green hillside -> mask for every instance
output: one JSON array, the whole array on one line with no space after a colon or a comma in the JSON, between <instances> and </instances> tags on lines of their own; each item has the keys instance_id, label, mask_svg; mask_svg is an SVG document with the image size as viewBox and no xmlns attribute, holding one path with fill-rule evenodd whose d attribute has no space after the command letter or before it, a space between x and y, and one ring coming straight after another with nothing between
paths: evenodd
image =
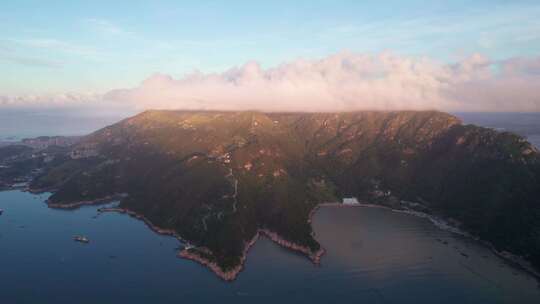
<instances>
[{"instance_id":1,"label":"green hillside","mask_svg":"<svg viewBox=\"0 0 540 304\"><path fill-rule=\"evenodd\" d=\"M196 246L192 252L216 263L225 271L240 264L245 245L261 228L275 232L286 240L316 252L321 247L313 236L308 219L310 212L317 204L354 196L363 201L398 206L402 200L420 203L432 211L463 223L463 228L491 242L500 250L508 250L525 256L540 267L540 158L536 149L517 135L463 124L456 118L448 114L430 111L323 113L198 112L182 111L148 111L91 134L72 148L68 157L47 167L31 184L34 189L54 189L49 204L56 206L98 199L121 193L128 193L119 206L146 217L156 227L173 230Z\"/></svg>"}]
</instances>

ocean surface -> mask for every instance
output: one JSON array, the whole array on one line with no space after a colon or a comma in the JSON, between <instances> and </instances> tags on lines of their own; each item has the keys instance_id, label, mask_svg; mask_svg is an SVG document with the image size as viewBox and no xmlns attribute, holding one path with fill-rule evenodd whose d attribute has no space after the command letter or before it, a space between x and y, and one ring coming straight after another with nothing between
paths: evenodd
<instances>
[{"instance_id":1,"label":"ocean surface","mask_svg":"<svg viewBox=\"0 0 540 304\"><path fill-rule=\"evenodd\" d=\"M334 301L376 303L540 303L540 288L537 280L495 256L490 250L475 242L439 229L426 220L377 208L321 208L313 219L318 241L328 250L318 268L305 258L282 248L264 238L260 239L249 253L245 269L234 283L224 283L207 269L191 261L176 258L176 253L182 245L177 239L155 234L142 222L125 215L108 213L97 216L97 207L86 207L73 211L48 209L43 202L47 196L14 191L0 192L0 208L5 210L0 217L0 303L70 303L230 303L328 303ZM120 115L91 116L79 113L0 111L0 142L43 135L84 135L124 118ZM520 134L540 148L540 113L454 113L465 122ZM90 238L90 244L76 243L71 239L79 233Z\"/></svg>"},{"instance_id":2,"label":"ocean surface","mask_svg":"<svg viewBox=\"0 0 540 304\"><path fill-rule=\"evenodd\" d=\"M529 142L533 143L536 147L540 148L540 113L452 113L461 119L465 124L473 124L498 130L512 132L518 134L527 138Z\"/></svg>"},{"instance_id":3,"label":"ocean surface","mask_svg":"<svg viewBox=\"0 0 540 304\"><path fill-rule=\"evenodd\" d=\"M115 123L122 119L127 117L127 115L114 112L108 113L95 113L91 112L51 110L5 110L0 110L0 142L5 141L16 141L25 138L44 136L74 136L85 135L111 124Z\"/></svg>"},{"instance_id":4,"label":"ocean surface","mask_svg":"<svg viewBox=\"0 0 540 304\"><path fill-rule=\"evenodd\" d=\"M493 254L490 250L476 242L439 229L428 220L379 208L355 207L346 208L323 207L316 213L313 223L317 238L327 250L320 266L315 266L306 258L282 248L265 238L260 239L249 252L245 269L233 283L223 282L207 269L191 261L175 257L182 244L174 238L155 234L142 222L123 214L111 213L98 214L95 205L71 211L49 209L43 202L48 195L35 195L18 191L0 192L0 207L6 211L0 216L0 304L41 303L235 303L369 303L540 303L540 291L539 282L524 272L511 266ZM86 235L90 240L89 244L75 243L71 237L78 234Z\"/></svg>"}]
</instances>

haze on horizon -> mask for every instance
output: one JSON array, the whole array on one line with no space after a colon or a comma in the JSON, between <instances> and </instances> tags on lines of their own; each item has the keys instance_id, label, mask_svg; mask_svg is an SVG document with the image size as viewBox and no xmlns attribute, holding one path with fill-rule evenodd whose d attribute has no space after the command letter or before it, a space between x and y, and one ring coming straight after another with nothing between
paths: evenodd
<instances>
[{"instance_id":1,"label":"haze on horizon","mask_svg":"<svg viewBox=\"0 0 540 304\"><path fill-rule=\"evenodd\" d=\"M153 109L298 111L322 111L432 109L449 111L540 112L540 96L540 4L536 1L429 1L362 1L300 1L293 4L283 1L268 3L208 1L178 5L176 1L125 1L84 3L61 1L19 1L0 4L0 20L5 25L0 30L0 66L4 72L0 76L0 109L73 109L85 112L134 111Z\"/></svg>"}]
</instances>

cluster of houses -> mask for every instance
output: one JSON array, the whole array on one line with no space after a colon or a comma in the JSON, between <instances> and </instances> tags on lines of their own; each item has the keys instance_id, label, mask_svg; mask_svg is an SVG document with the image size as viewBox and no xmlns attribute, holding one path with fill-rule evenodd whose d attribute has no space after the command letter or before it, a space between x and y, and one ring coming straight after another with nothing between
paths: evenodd
<instances>
[{"instance_id":1,"label":"cluster of houses","mask_svg":"<svg viewBox=\"0 0 540 304\"><path fill-rule=\"evenodd\" d=\"M65 147L70 146L76 143L80 140L80 137L70 136L71 137L61 136L42 136L40 137L23 139L20 143L24 145L38 150L45 149L51 146L56 146Z\"/></svg>"},{"instance_id":2,"label":"cluster of houses","mask_svg":"<svg viewBox=\"0 0 540 304\"><path fill-rule=\"evenodd\" d=\"M78 147L77 148L77 149L72 150L70 153L70 157L73 159L80 159L85 158L98 156L99 154L98 150L97 149L94 145L86 145Z\"/></svg>"}]
</instances>

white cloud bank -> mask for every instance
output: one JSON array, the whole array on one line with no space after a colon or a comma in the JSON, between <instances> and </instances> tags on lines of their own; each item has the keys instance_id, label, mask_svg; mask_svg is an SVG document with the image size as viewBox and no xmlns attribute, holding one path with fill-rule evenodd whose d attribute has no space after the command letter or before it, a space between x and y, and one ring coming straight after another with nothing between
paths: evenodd
<instances>
[{"instance_id":1,"label":"white cloud bank","mask_svg":"<svg viewBox=\"0 0 540 304\"><path fill-rule=\"evenodd\" d=\"M493 62L480 55L475 55L453 64L442 63L426 58L404 57L390 54L368 55L349 53L340 53L320 60L297 60L274 68L264 69L254 62L216 74L193 73L180 79L174 79L169 75L157 74L144 81L137 88L113 90L100 97L99 103L125 107L129 109L252 110L271 111L328 111L428 109L447 111L540 111L540 58L515 58L500 62Z\"/></svg>"}]
</instances>

